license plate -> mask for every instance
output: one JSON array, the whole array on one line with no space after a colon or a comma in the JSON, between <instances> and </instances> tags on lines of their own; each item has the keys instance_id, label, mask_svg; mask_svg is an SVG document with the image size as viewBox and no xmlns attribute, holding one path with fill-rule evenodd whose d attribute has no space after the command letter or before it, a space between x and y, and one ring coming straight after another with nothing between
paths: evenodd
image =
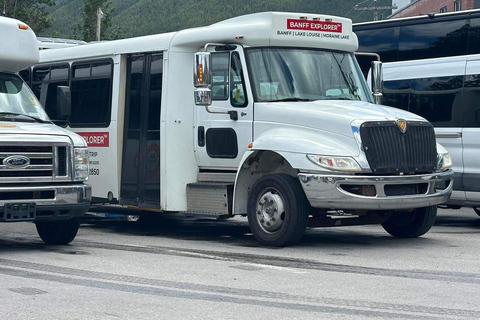
<instances>
[{"instance_id":1,"label":"license plate","mask_svg":"<svg viewBox=\"0 0 480 320\"><path fill-rule=\"evenodd\" d=\"M28 221L36 219L36 203L6 203L4 207L4 221Z\"/></svg>"}]
</instances>

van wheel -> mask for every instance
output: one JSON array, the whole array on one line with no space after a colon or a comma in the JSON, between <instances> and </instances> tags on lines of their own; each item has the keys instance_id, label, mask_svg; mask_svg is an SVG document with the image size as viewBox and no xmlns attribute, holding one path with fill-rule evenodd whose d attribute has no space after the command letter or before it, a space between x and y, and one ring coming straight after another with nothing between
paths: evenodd
<instances>
[{"instance_id":1,"label":"van wheel","mask_svg":"<svg viewBox=\"0 0 480 320\"><path fill-rule=\"evenodd\" d=\"M285 246L299 241L305 231L308 217L309 203L298 180L295 178L286 174L266 174L256 181L251 190L248 201L248 219L250 227L254 236L260 244L268 246Z\"/></svg>"},{"instance_id":2,"label":"van wheel","mask_svg":"<svg viewBox=\"0 0 480 320\"><path fill-rule=\"evenodd\" d=\"M473 211L474 210L476 214L480 216L480 208L478 207L473 207Z\"/></svg>"},{"instance_id":3,"label":"van wheel","mask_svg":"<svg viewBox=\"0 0 480 320\"><path fill-rule=\"evenodd\" d=\"M433 225L437 214L437 206L431 206L427 207L419 208L411 212L394 213L387 221L382 224L383 228L390 234L395 237L404 238L411 238L418 237L428 232Z\"/></svg>"},{"instance_id":4,"label":"van wheel","mask_svg":"<svg viewBox=\"0 0 480 320\"><path fill-rule=\"evenodd\" d=\"M38 233L40 237L46 244L51 245L65 245L70 243L75 238L79 228L79 220L75 218L67 220L53 221L46 221L36 222L36 228Z\"/></svg>"}]
</instances>

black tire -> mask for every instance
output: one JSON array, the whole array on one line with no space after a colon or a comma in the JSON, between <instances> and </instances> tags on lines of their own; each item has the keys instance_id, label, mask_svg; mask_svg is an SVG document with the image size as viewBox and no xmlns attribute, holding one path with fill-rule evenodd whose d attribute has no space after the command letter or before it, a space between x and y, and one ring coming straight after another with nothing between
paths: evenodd
<instances>
[{"instance_id":1,"label":"black tire","mask_svg":"<svg viewBox=\"0 0 480 320\"><path fill-rule=\"evenodd\" d=\"M387 221L382 224L383 228L390 234L395 237L404 238L411 238L418 237L428 232L433 225L435 221L437 213L437 206L428 206L430 207L417 208L414 212L396 213L390 217Z\"/></svg>"},{"instance_id":2,"label":"black tire","mask_svg":"<svg viewBox=\"0 0 480 320\"><path fill-rule=\"evenodd\" d=\"M480 208L478 207L473 207L474 212L478 215L480 216Z\"/></svg>"},{"instance_id":3,"label":"black tire","mask_svg":"<svg viewBox=\"0 0 480 320\"><path fill-rule=\"evenodd\" d=\"M255 238L261 245L280 247L292 244L300 240L304 233L306 228L309 210L310 206L301 186L297 179L286 174L267 174L258 179L253 186L250 192L248 202L248 217L249 225Z\"/></svg>"},{"instance_id":4,"label":"black tire","mask_svg":"<svg viewBox=\"0 0 480 320\"><path fill-rule=\"evenodd\" d=\"M75 238L79 228L79 219L73 218L68 220L52 221L44 221L36 223L36 228L38 233L40 237L46 244L51 245L65 245L70 243Z\"/></svg>"}]
</instances>

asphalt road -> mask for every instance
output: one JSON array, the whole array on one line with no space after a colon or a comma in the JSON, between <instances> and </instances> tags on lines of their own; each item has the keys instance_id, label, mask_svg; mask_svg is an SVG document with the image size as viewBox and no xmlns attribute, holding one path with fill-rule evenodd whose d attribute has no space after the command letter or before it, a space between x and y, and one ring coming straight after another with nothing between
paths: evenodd
<instances>
[{"instance_id":1,"label":"asphalt road","mask_svg":"<svg viewBox=\"0 0 480 320\"><path fill-rule=\"evenodd\" d=\"M0 224L0 319L376 319L480 319L480 307L477 302L480 295L480 218L469 208L459 210L440 210L435 226L425 236L415 239L397 239L390 236L379 226L310 229L298 245L280 249L259 247L251 234L245 219L221 221L165 215L144 223L85 218L76 240L67 246L47 246L42 243L31 223Z\"/></svg>"}]
</instances>

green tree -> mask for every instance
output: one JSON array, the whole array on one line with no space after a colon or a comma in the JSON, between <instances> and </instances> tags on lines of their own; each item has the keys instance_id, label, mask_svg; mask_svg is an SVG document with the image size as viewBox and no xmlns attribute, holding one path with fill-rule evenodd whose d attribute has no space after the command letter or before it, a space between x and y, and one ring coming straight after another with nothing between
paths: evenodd
<instances>
[{"instance_id":1,"label":"green tree","mask_svg":"<svg viewBox=\"0 0 480 320\"><path fill-rule=\"evenodd\" d=\"M101 21L101 39L108 39L109 35L108 31L112 24L111 18L113 17L114 10L112 7L112 0L83 0L83 10L82 14L83 22L83 40L88 42L96 40L97 20L97 11L100 7L103 13L103 17Z\"/></svg>"},{"instance_id":2,"label":"green tree","mask_svg":"<svg viewBox=\"0 0 480 320\"><path fill-rule=\"evenodd\" d=\"M50 27L52 20L51 16L47 12L48 8L55 5L55 0L3 0L3 6L2 11L3 15L20 20L28 24L37 34Z\"/></svg>"}]
</instances>

